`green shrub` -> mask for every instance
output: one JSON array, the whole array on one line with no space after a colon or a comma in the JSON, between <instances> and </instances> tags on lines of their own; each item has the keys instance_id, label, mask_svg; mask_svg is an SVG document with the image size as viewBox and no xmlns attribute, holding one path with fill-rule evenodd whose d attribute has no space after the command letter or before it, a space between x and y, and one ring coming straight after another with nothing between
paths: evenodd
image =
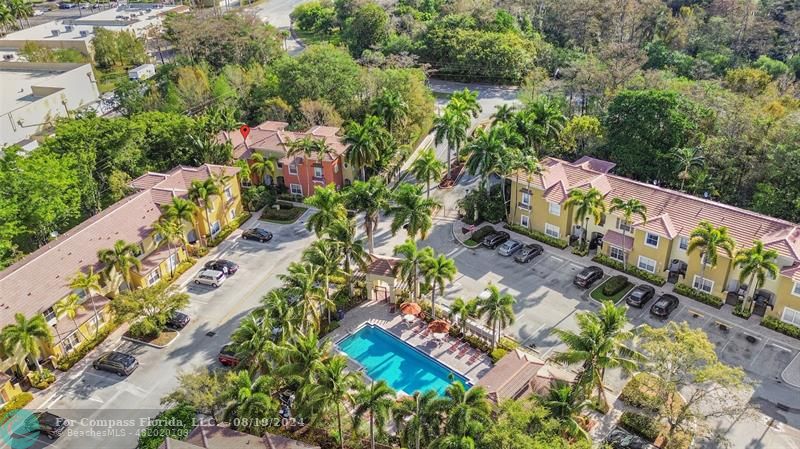
<instances>
[{"instance_id":1,"label":"green shrub","mask_svg":"<svg viewBox=\"0 0 800 449\"><path fill-rule=\"evenodd\" d=\"M506 349L501 348L497 347L499 348L496 348L490 352L490 356L493 363L496 363L505 356L508 352Z\"/></svg>"},{"instance_id":2,"label":"green shrub","mask_svg":"<svg viewBox=\"0 0 800 449\"><path fill-rule=\"evenodd\" d=\"M61 357L56 363L56 368L62 371L66 371L79 361L100 343L106 339L108 335L119 327L120 323L113 319L107 323L93 336L88 340L81 343L71 352L65 356Z\"/></svg>"},{"instance_id":3,"label":"green shrub","mask_svg":"<svg viewBox=\"0 0 800 449\"><path fill-rule=\"evenodd\" d=\"M588 244L585 243L580 245L572 247L572 253L581 257L587 256L589 252Z\"/></svg>"},{"instance_id":4,"label":"green shrub","mask_svg":"<svg viewBox=\"0 0 800 449\"><path fill-rule=\"evenodd\" d=\"M32 386L39 389L44 389L50 386L56 379L55 375L48 369L44 368L40 371L34 371L28 374L28 377L30 381Z\"/></svg>"},{"instance_id":5,"label":"green shrub","mask_svg":"<svg viewBox=\"0 0 800 449\"><path fill-rule=\"evenodd\" d=\"M487 353L491 351L490 345L485 341L479 337L474 335L466 335L462 338L474 348Z\"/></svg>"},{"instance_id":6,"label":"green shrub","mask_svg":"<svg viewBox=\"0 0 800 449\"><path fill-rule=\"evenodd\" d=\"M625 411L621 416L619 420L619 425L623 428L646 439L651 442L655 441L661 431L658 424L653 418L636 413Z\"/></svg>"},{"instance_id":7,"label":"green shrub","mask_svg":"<svg viewBox=\"0 0 800 449\"><path fill-rule=\"evenodd\" d=\"M629 264L626 269L622 263L603 254L597 254L592 260L596 262L620 271L623 271L638 278L658 286L663 286L666 282L665 278L643 270L635 266Z\"/></svg>"},{"instance_id":8,"label":"green shrub","mask_svg":"<svg viewBox=\"0 0 800 449\"><path fill-rule=\"evenodd\" d=\"M196 264L197 260L191 257L185 261L180 263L175 269L172 275L167 275L164 281L172 282L183 274Z\"/></svg>"},{"instance_id":9,"label":"green shrub","mask_svg":"<svg viewBox=\"0 0 800 449\"><path fill-rule=\"evenodd\" d=\"M262 212L261 219L264 220L268 220L280 222L293 222L299 218L306 209L307 208L291 206L285 203L278 203L280 209L271 208L267 208Z\"/></svg>"},{"instance_id":10,"label":"green shrub","mask_svg":"<svg viewBox=\"0 0 800 449\"><path fill-rule=\"evenodd\" d=\"M740 303L736 305L732 311L732 314L735 316L746 319L749 319L752 314L752 311L744 308L744 305L741 301Z\"/></svg>"},{"instance_id":11,"label":"green shrub","mask_svg":"<svg viewBox=\"0 0 800 449\"><path fill-rule=\"evenodd\" d=\"M325 335L331 332L340 327L340 322L335 320L328 323L325 325L320 333L320 335Z\"/></svg>"},{"instance_id":12,"label":"green shrub","mask_svg":"<svg viewBox=\"0 0 800 449\"><path fill-rule=\"evenodd\" d=\"M244 212L228 222L220 231L219 233L208 242L208 247L215 247L227 238L233 231L237 229L251 217L251 214L248 212Z\"/></svg>"},{"instance_id":13,"label":"green shrub","mask_svg":"<svg viewBox=\"0 0 800 449\"><path fill-rule=\"evenodd\" d=\"M154 322L152 319L144 318L132 324L127 333L130 336L137 339L144 338L154 338L160 333L161 327L158 323Z\"/></svg>"},{"instance_id":14,"label":"green shrub","mask_svg":"<svg viewBox=\"0 0 800 449\"><path fill-rule=\"evenodd\" d=\"M800 327L792 324L788 323L782 321L777 318L771 316L767 316L759 323L763 326L767 328L791 337L798 339L800 339Z\"/></svg>"},{"instance_id":15,"label":"green shrub","mask_svg":"<svg viewBox=\"0 0 800 449\"><path fill-rule=\"evenodd\" d=\"M137 449L157 449L164 441L168 437L178 440L185 440L190 432L195 426L196 411L191 405L182 404L164 411L158 414L154 420L152 425L142 431L139 437Z\"/></svg>"},{"instance_id":16,"label":"green shrub","mask_svg":"<svg viewBox=\"0 0 800 449\"><path fill-rule=\"evenodd\" d=\"M474 241L476 244L480 244L486 236L496 231L494 229L491 225L486 225L473 232L470 238L470 240Z\"/></svg>"},{"instance_id":17,"label":"green shrub","mask_svg":"<svg viewBox=\"0 0 800 449\"><path fill-rule=\"evenodd\" d=\"M199 258L203 257L208 254L209 250L208 248L198 245L189 245L188 248L189 253L190 257L194 257Z\"/></svg>"},{"instance_id":18,"label":"green shrub","mask_svg":"<svg viewBox=\"0 0 800 449\"><path fill-rule=\"evenodd\" d=\"M298 195L286 193L282 193L282 194L277 195L277 199L280 200L288 201L298 203L302 203L303 201L303 197L302 195Z\"/></svg>"},{"instance_id":19,"label":"green shrub","mask_svg":"<svg viewBox=\"0 0 800 449\"><path fill-rule=\"evenodd\" d=\"M528 229L519 225L513 224L506 224L505 228L534 239L556 248L563 249L568 246L568 241L552 237L538 231Z\"/></svg>"},{"instance_id":20,"label":"green shrub","mask_svg":"<svg viewBox=\"0 0 800 449\"><path fill-rule=\"evenodd\" d=\"M638 373L624 387L618 399L626 404L651 412L656 412L660 407L660 401L654 391L658 379L650 374L644 373Z\"/></svg>"},{"instance_id":21,"label":"green shrub","mask_svg":"<svg viewBox=\"0 0 800 449\"><path fill-rule=\"evenodd\" d=\"M497 347L510 351L517 349L519 347L519 343L512 339L507 337L501 337L498 342Z\"/></svg>"},{"instance_id":22,"label":"green shrub","mask_svg":"<svg viewBox=\"0 0 800 449\"><path fill-rule=\"evenodd\" d=\"M26 392L22 392L14 397L6 403L0 409L0 424L5 423L8 419L11 412L22 409L29 403L33 400L33 394Z\"/></svg>"},{"instance_id":23,"label":"green shrub","mask_svg":"<svg viewBox=\"0 0 800 449\"><path fill-rule=\"evenodd\" d=\"M262 185L260 186L254 186L243 190L242 195L242 202L246 209L251 212L259 210L264 207L268 207L275 203L276 199L276 195L273 190Z\"/></svg>"},{"instance_id":24,"label":"green shrub","mask_svg":"<svg viewBox=\"0 0 800 449\"><path fill-rule=\"evenodd\" d=\"M610 278L603 284L602 291L605 296L611 296L615 295L621 291L629 285L629 282L627 277L623 275L617 275Z\"/></svg>"},{"instance_id":25,"label":"green shrub","mask_svg":"<svg viewBox=\"0 0 800 449\"><path fill-rule=\"evenodd\" d=\"M463 244L468 247L473 248L477 247L480 244L472 239L469 239L465 241L464 240Z\"/></svg>"},{"instance_id":26,"label":"green shrub","mask_svg":"<svg viewBox=\"0 0 800 449\"><path fill-rule=\"evenodd\" d=\"M718 309L722 307L724 301L723 299L705 292L700 291L683 284L676 284L674 288L675 292L705 304L709 305Z\"/></svg>"}]
</instances>

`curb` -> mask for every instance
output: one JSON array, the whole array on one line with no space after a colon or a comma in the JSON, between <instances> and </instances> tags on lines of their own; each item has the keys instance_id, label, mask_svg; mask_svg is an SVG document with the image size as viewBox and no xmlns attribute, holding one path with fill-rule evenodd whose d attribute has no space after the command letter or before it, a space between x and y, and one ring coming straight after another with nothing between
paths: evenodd
<instances>
[{"instance_id":1,"label":"curb","mask_svg":"<svg viewBox=\"0 0 800 449\"><path fill-rule=\"evenodd\" d=\"M181 335L179 331L175 330L176 335L168 342L164 345L157 345L139 340L131 337L121 336L122 340L124 340L151 347L158 349L163 349L169 346L173 342Z\"/></svg>"},{"instance_id":2,"label":"curb","mask_svg":"<svg viewBox=\"0 0 800 449\"><path fill-rule=\"evenodd\" d=\"M794 358L786 367L781 373L780 377L785 383L795 388L800 389L800 385L794 383L788 380L786 375L793 366L796 363L800 364L800 352Z\"/></svg>"}]
</instances>

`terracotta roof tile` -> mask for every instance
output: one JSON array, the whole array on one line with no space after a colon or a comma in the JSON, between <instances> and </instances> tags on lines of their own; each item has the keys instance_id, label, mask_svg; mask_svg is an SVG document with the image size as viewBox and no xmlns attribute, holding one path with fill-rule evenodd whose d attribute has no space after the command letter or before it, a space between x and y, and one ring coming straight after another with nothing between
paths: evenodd
<instances>
[{"instance_id":1,"label":"terracotta roof tile","mask_svg":"<svg viewBox=\"0 0 800 449\"><path fill-rule=\"evenodd\" d=\"M604 243L607 243L612 246L626 250L631 250L633 246L633 238L629 235L624 236L620 233L612 230L610 230L603 235L603 239Z\"/></svg>"},{"instance_id":2,"label":"terracotta roof tile","mask_svg":"<svg viewBox=\"0 0 800 449\"><path fill-rule=\"evenodd\" d=\"M268 121L252 128L245 144L240 131L236 130L229 133L221 133L217 137L218 141L225 141L229 139L233 147L234 158L245 159L250 157L254 151L259 150L285 156L288 150L287 146L289 142L306 137L322 138L331 149L331 153L323 155L324 160L332 160L344 154L347 148L339 135L340 127L317 126L303 132L286 131L287 123ZM319 160L319 156L312 153L311 158ZM281 161L288 162L289 160L282 156Z\"/></svg>"},{"instance_id":3,"label":"terracotta roof tile","mask_svg":"<svg viewBox=\"0 0 800 449\"><path fill-rule=\"evenodd\" d=\"M677 231L672 223L670 216L665 213L653 218L649 218L646 222L640 222L633 223L633 226L639 229L658 234L673 240L677 235Z\"/></svg>"},{"instance_id":4,"label":"terracotta roof tile","mask_svg":"<svg viewBox=\"0 0 800 449\"><path fill-rule=\"evenodd\" d=\"M478 380L477 385L485 387L490 398L496 402L508 399L524 397L539 391L543 385L548 387L554 380L562 380L566 382L574 381L574 373L552 367L545 361L519 349L517 349L508 353L500 360L482 377Z\"/></svg>"},{"instance_id":5,"label":"terracotta roof tile","mask_svg":"<svg viewBox=\"0 0 800 449\"><path fill-rule=\"evenodd\" d=\"M367 269L367 273L375 275L386 276L388 277L393 276L395 267L397 264L399 259L394 258L380 257L374 255L370 255L372 260Z\"/></svg>"},{"instance_id":6,"label":"terracotta roof tile","mask_svg":"<svg viewBox=\"0 0 800 449\"><path fill-rule=\"evenodd\" d=\"M315 446L285 437L268 433L261 437L244 433L222 426L210 426L202 425L194 428L183 442L177 440L169 439L162 444L159 449L194 449L198 448L207 449L319 449L319 446Z\"/></svg>"}]
</instances>

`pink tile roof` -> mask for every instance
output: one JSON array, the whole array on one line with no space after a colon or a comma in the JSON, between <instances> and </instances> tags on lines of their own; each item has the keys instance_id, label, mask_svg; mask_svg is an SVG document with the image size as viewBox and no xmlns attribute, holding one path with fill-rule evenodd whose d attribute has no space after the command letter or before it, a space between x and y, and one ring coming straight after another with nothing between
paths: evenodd
<instances>
[{"instance_id":1,"label":"pink tile roof","mask_svg":"<svg viewBox=\"0 0 800 449\"><path fill-rule=\"evenodd\" d=\"M96 254L99 250L111 247L116 241L139 242L152 232L152 224L161 217L160 206L171 200L172 195L184 195L188 186L186 180L207 178L212 173L224 172L230 175L237 173L239 168L213 165L204 165L200 167L178 167L166 174L148 173L132 181L131 185L140 190L121 200L81 223L7 268L0 273L0 328L12 322L14 313L18 312L30 316L43 311L65 296L72 292L68 285L71 278L79 271L85 270L90 266L100 269ZM179 188L175 190L163 191L161 185L174 185ZM154 183L160 176L161 182Z\"/></svg>"},{"instance_id":2,"label":"pink tile roof","mask_svg":"<svg viewBox=\"0 0 800 449\"><path fill-rule=\"evenodd\" d=\"M224 132L217 136L218 141L225 141L229 139L233 147L233 152L236 159L248 159L254 150L260 150L285 155L288 150L287 146L289 142L306 137L325 140L326 144L331 148L331 152L323 155L323 160L333 160L344 154L347 147L339 136L340 128L327 126L316 126L303 132L287 131L288 123L282 122L267 121L252 128L246 140L246 145L240 131L236 130L228 133ZM319 155L311 155L313 159L319 160ZM281 161L290 162L285 156Z\"/></svg>"},{"instance_id":3,"label":"pink tile roof","mask_svg":"<svg viewBox=\"0 0 800 449\"><path fill-rule=\"evenodd\" d=\"M319 446L311 445L285 437L268 433L261 437L244 433L222 426L199 425L192 430L184 441L176 440L169 438L161 445L159 449L195 449L199 448L206 449L319 449Z\"/></svg>"},{"instance_id":4,"label":"pink tile roof","mask_svg":"<svg viewBox=\"0 0 800 449\"><path fill-rule=\"evenodd\" d=\"M560 380L566 382L574 382L576 376L572 372L555 367L535 356L519 349L515 349L507 354L501 359L482 377L478 380L477 385L482 386L486 389L490 399L497 402L507 399L515 399L525 397L535 393L545 393L553 382Z\"/></svg>"},{"instance_id":5,"label":"pink tile roof","mask_svg":"<svg viewBox=\"0 0 800 449\"><path fill-rule=\"evenodd\" d=\"M629 235L624 236L620 233L612 230L605 233L603 237L604 244L605 242L612 246L626 250L631 250L633 246L633 238Z\"/></svg>"},{"instance_id":6,"label":"pink tile roof","mask_svg":"<svg viewBox=\"0 0 800 449\"><path fill-rule=\"evenodd\" d=\"M633 223L634 227L645 230L645 231L655 233L673 239L677 235L677 231L672 223L669 214L664 213L656 217L648 218L646 222L641 221Z\"/></svg>"}]
</instances>

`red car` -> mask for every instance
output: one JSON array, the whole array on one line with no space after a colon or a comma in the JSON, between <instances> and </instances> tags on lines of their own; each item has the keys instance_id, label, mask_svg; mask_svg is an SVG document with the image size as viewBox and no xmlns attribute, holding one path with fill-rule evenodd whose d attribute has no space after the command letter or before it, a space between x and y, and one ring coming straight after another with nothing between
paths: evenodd
<instances>
[{"instance_id":1,"label":"red car","mask_svg":"<svg viewBox=\"0 0 800 449\"><path fill-rule=\"evenodd\" d=\"M239 362L232 344L227 344L221 349L219 354L218 359L222 365L231 367L236 366Z\"/></svg>"}]
</instances>

